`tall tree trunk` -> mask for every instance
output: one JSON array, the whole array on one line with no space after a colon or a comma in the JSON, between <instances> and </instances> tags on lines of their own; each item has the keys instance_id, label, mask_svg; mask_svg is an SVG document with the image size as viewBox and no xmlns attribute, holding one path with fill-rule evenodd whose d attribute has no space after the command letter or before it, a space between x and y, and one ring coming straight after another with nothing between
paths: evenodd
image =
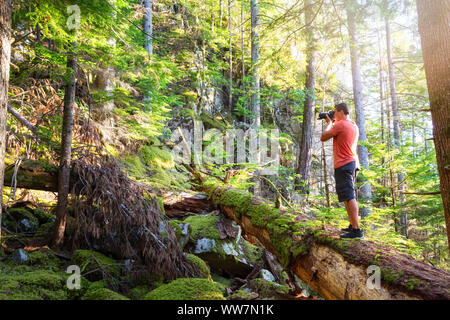
<instances>
[{"instance_id":1,"label":"tall tree trunk","mask_svg":"<svg viewBox=\"0 0 450 320\"><path fill-rule=\"evenodd\" d=\"M232 34L231 15L231 11L232 1L228 0L228 19L229 39L229 99L228 103L229 107L229 112L232 113L232 87L233 89L232 82L232 71L233 65L232 56L233 58L232 51Z\"/></svg>"},{"instance_id":2,"label":"tall tree trunk","mask_svg":"<svg viewBox=\"0 0 450 320\"><path fill-rule=\"evenodd\" d=\"M244 32L245 34L244 27L244 0L241 0L241 16L240 20L241 26L241 61L242 75L241 80L242 78L241 85L241 90L244 92L246 90L244 81L245 75L245 51ZM245 114L244 117L244 122L248 124L248 118ZM245 105L246 110L247 109L248 105Z\"/></svg>"},{"instance_id":3,"label":"tall tree trunk","mask_svg":"<svg viewBox=\"0 0 450 320\"><path fill-rule=\"evenodd\" d=\"M251 55L252 77L252 93L251 102L253 114L254 119L253 120L252 126L254 130L258 131L261 124L260 113L261 113L260 106L260 89L259 66L259 15L258 0L251 0ZM260 185L258 180L255 185L254 190L255 194L259 194ZM261 153L257 152L256 157L256 163L259 164L260 162L260 154Z\"/></svg>"},{"instance_id":4,"label":"tall tree trunk","mask_svg":"<svg viewBox=\"0 0 450 320\"><path fill-rule=\"evenodd\" d=\"M11 45L11 2L8 0L0 0L0 196L3 196L5 154L6 150L6 124L7 116L8 94L10 67ZM0 240L1 238L1 225L3 197L0 200Z\"/></svg>"},{"instance_id":5,"label":"tall tree trunk","mask_svg":"<svg viewBox=\"0 0 450 320\"><path fill-rule=\"evenodd\" d=\"M300 150L297 161L297 173L300 175L299 180L296 184L296 189L300 190L301 193L307 193L312 153L313 130L314 116L315 88L315 56L316 56L314 35L313 26L314 12L312 2L311 0L305 0L305 25L308 25L307 30L307 39L308 43L307 48L307 60L308 62L306 70L306 83L305 88L307 92L304 104L303 120L302 125L302 133L300 146Z\"/></svg>"},{"instance_id":6,"label":"tall tree trunk","mask_svg":"<svg viewBox=\"0 0 450 320\"><path fill-rule=\"evenodd\" d=\"M153 55L153 28L152 24L153 10L152 11L153 0L145 0L143 1L144 13L144 22L145 42L145 46L144 44L145 49L149 55ZM149 91L144 94L144 101L148 102L149 103L151 99L151 92Z\"/></svg>"},{"instance_id":7,"label":"tall tree trunk","mask_svg":"<svg viewBox=\"0 0 450 320\"><path fill-rule=\"evenodd\" d=\"M149 55L153 55L153 43L152 39L153 35L152 26L152 21L153 13L152 8L153 0L143 0L144 14L144 22L145 42L145 46L144 46Z\"/></svg>"},{"instance_id":8,"label":"tall tree trunk","mask_svg":"<svg viewBox=\"0 0 450 320\"><path fill-rule=\"evenodd\" d=\"M444 209L448 241L450 251L450 125L450 74L449 70L450 62L450 0L417 0L417 4L419 20L419 31L421 36L422 48L425 70L430 101L431 112L433 124L433 133L438 170L440 178L440 186Z\"/></svg>"},{"instance_id":9,"label":"tall tree trunk","mask_svg":"<svg viewBox=\"0 0 450 320\"><path fill-rule=\"evenodd\" d=\"M60 160L60 169L58 177L58 201L56 209L56 218L53 236L52 244L56 246L60 245L63 239L66 223L68 198L70 182L71 158L71 148L73 124L73 113L76 88L76 77L77 67L76 60L72 52L68 54L67 65L68 69L71 70L70 79L66 86L64 100L63 121Z\"/></svg>"},{"instance_id":10,"label":"tall tree trunk","mask_svg":"<svg viewBox=\"0 0 450 320\"><path fill-rule=\"evenodd\" d=\"M398 101L396 91L395 78L394 67L392 58L390 22L386 16L385 21L386 35L387 53L388 61L389 79L390 89L391 103L393 119L394 142L395 148L400 148L401 143L399 123ZM404 179L404 175L402 172L398 172L397 176L398 182L398 187L399 197L400 203L404 203L404 195L400 192L404 190L402 182ZM400 221L401 233L406 237L408 236L407 231L408 227L407 222L407 214L403 212L400 216Z\"/></svg>"},{"instance_id":11,"label":"tall tree trunk","mask_svg":"<svg viewBox=\"0 0 450 320\"><path fill-rule=\"evenodd\" d=\"M379 31L377 32L378 38L379 61L379 80L380 102L380 106L381 138L381 142L383 145L386 141L385 140L385 136L384 103L384 90L383 83L384 85L383 74L383 63L382 59L381 40L380 32ZM386 188L386 178L383 174L382 181L382 186ZM383 167L386 161L384 155L381 160L381 166Z\"/></svg>"},{"instance_id":12,"label":"tall tree trunk","mask_svg":"<svg viewBox=\"0 0 450 320\"><path fill-rule=\"evenodd\" d=\"M363 142L367 141L365 126L365 120L363 104L362 89L362 83L359 58L358 49L358 45L356 39L356 26L355 17L356 13L354 9L352 1L347 0L345 3L346 7L350 40L350 50L352 74L353 88L354 101L356 117L356 123L359 129L359 141ZM371 184L364 179L362 179L363 184L360 190L360 199L365 203L360 209L361 218L367 217L371 211L372 191ZM367 148L361 145L358 145L358 155L361 167L366 169L369 165L369 157Z\"/></svg>"}]
</instances>

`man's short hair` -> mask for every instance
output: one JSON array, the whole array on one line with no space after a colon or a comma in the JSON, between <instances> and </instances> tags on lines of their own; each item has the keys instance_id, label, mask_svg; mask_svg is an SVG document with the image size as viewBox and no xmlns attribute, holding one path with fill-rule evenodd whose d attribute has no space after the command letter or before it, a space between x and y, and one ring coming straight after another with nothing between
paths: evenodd
<instances>
[{"instance_id":1,"label":"man's short hair","mask_svg":"<svg viewBox=\"0 0 450 320\"><path fill-rule=\"evenodd\" d=\"M339 111L344 111L344 114L347 115L350 113L349 110L349 108L347 104L345 103L342 103L335 105L336 110Z\"/></svg>"}]
</instances>

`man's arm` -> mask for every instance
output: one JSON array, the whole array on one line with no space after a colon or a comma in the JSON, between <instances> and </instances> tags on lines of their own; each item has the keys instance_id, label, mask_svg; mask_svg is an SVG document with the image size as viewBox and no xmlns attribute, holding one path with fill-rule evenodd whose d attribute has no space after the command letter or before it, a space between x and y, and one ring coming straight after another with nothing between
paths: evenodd
<instances>
[{"instance_id":1,"label":"man's arm","mask_svg":"<svg viewBox=\"0 0 450 320\"><path fill-rule=\"evenodd\" d=\"M320 141L324 142L334 137L334 135L332 131L331 130L332 126L332 122L328 115L327 116L326 120L327 122L327 126L322 133Z\"/></svg>"}]
</instances>

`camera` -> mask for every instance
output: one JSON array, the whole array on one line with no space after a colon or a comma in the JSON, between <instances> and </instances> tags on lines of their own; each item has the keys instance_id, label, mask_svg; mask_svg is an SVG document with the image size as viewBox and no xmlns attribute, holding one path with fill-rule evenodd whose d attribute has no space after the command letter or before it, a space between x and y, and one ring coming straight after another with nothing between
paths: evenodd
<instances>
[{"instance_id":1,"label":"camera","mask_svg":"<svg viewBox=\"0 0 450 320\"><path fill-rule=\"evenodd\" d=\"M334 121L335 119L334 117L335 111L331 111L327 113L320 112L319 115L318 121L319 120L323 119L324 120L326 119L326 115L328 115L329 118Z\"/></svg>"}]
</instances>

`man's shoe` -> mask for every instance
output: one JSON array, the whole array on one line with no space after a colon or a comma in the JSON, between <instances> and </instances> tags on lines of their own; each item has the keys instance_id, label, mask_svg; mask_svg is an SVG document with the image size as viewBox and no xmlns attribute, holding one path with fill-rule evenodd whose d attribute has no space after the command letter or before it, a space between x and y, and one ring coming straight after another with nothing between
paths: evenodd
<instances>
[{"instance_id":1,"label":"man's shoe","mask_svg":"<svg viewBox=\"0 0 450 320\"><path fill-rule=\"evenodd\" d=\"M353 229L351 224L350 223L349 227L345 228L342 228L341 231L344 232L349 232L353 230L351 229Z\"/></svg>"},{"instance_id":2,"label":"man's shoe","mask_svg":"<svg viewBox=\"0 0 450 320\"><path fill-rule=\"evenodd\" d=\"M341 239L351 239L358 238L362 239L364 237L363 232L359 229L353 229L352 227L352 230L340 236Z\"/></svg>"}]
</instances>

